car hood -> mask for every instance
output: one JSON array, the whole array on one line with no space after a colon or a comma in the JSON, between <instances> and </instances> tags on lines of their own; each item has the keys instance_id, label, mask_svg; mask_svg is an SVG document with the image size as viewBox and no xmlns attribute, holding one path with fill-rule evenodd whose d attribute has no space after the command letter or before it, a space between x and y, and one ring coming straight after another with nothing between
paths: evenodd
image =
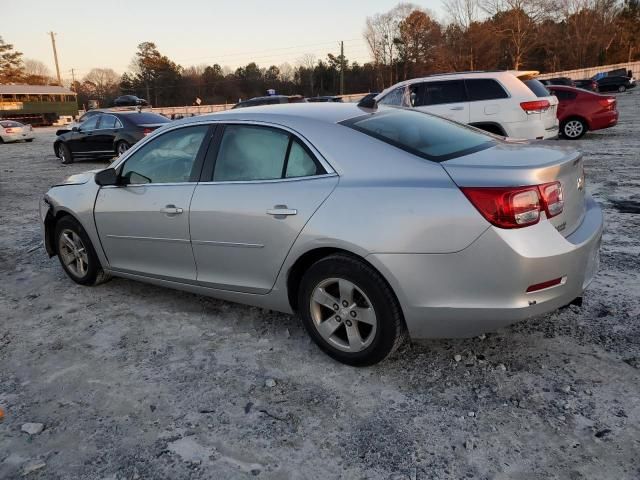
<instances>
[{"instance_id":1,"label":"car hood","mask_svg":"<svg viewBox=\"0 0 640 480\"><path fill-rule=\"evenodd\" d=\"M78 185L85 184L94 178L97 172L101 171L101 169L92 170L72 175L68 177L62 182L58 184L54 185L55 186L74 185Z\"/></svg>"}]
</instances>

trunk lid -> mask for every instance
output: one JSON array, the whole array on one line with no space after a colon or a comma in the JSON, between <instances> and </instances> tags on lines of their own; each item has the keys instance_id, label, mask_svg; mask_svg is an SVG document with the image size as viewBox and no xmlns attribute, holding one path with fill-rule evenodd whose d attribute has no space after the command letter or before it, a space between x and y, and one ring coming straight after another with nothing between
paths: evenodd
<instances>
[{"instance_id":1,"label":"trunk lid","mask_svg":"<svg viewBox=\"0 0 640 480\"><path fill-rule=\"evenodd\" d=\"M563 236L569 236L582 222L585 212L585 181L582 154L569 148L550 147L542 143L516 142L507 141L485 150L446 161L440 164L459 187L511 187L539 185L560 180L562 185L564 201L563 212L549 220Z\"/></svg>"}]
</instances>

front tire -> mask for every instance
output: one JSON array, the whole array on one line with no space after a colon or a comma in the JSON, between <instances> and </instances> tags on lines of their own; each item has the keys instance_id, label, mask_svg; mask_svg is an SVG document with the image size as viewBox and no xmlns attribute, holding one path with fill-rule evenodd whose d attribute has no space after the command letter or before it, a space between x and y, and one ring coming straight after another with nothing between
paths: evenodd
<instances>
[{"instance_id":1,"label":"front tire","mask_svg":"<svg viewBox=\"0 0 640 480\"><path fill-rule=\"evenodd\" d=\"M618 92L620 93L624 93L626 90L626 86L624 85L620 85L618 88Z\"/></svg>"},{"instance_id":2,"label":"front tire","mask_svg":"<svg viewBox=\"0 0 640 480\"><path fill-rule=\"evenodd\" d=\"M316 344L326 353L337 361L354 366L364 366L376 364L394 353L406 338L406 329L400 307L394 293L380 274L368 264L348 255L338 254L323 258L312 265L302 276L298 299L299 314L307 331Z\"/></svg>"},{"instance_id":3,"label":"front tire","mask_svg":"<svg viewBox=\"0 0 640 480\"><path fill-rule=\"evenodd\" d=\"M561 132L563 137L572 140L576 140L580 138L585 134L588 129L586 123L582 120L578 118L571 118L571 119L564 121L561 126Z\"/></svg>"},{"instance_id":4,"label":"front tire","mask_svg":"<svg viewBox=\"0 0 640 480\"><path fill-rule=\"evenodd\" d=\"M29 143L32 142L33 142L34 139L26 139L25 141Z\"/></svg>"},{"instance_id":5,"label":"front tire","mask_svg":"<svg viewBox=\"0 0 640 480\"><path fill-rule=\"evenodd\" d=\"M90 240L87 234L81 225L75 219L70 216L65 216L57 222L55 230L55 243L57 255L62 266L69 277L75 282L81 285L96 285L105 281L110 277L103 270Z\"/></svg>"},{"instance_id":6,"label":"front tire","mask_svg":"<svg viewBox=\"0 0 640 480\"><path fill-rule=\"evenodd\" d=\"M70 164L74 163L74 160L72 152L66 144L62 143L59 147L59 151L60 157L62 164Z\"/></svg>"}]
</instances>

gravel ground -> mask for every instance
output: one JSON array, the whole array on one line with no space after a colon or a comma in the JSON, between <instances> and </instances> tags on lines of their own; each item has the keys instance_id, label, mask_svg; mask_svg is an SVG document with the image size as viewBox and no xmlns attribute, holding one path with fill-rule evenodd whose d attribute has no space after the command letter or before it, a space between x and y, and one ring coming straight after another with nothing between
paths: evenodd
<instances>
[{"instance_id":1,"label":"gravel ground","mask_svg":"<svg viewBox=\"0 0 640 480\"><path fill-rule=\"evenodd\" d=\"M606 224L600 273L588 291L581 308L573 307L475 339L412 344L384 364L360 370L333 362L311 343L297 319L289 316L120 279L93 289L79 287L66 278L56 258L48 259L41 245L37 211L38 201L50 185L71 174L101 166L93 161L63 167L52 154L53 129L38 130L35 143L0 145L0 314L0 409L0 478L109 479L263 478L268 479L366 478L373 479L640 479L640 227L640 88L619 96L620 125L569 143L585 152L588 186L605 208ZM44 430L31 426L32 435L20 430L28 422L44 424Z\"/></svg>"}]
</instances>

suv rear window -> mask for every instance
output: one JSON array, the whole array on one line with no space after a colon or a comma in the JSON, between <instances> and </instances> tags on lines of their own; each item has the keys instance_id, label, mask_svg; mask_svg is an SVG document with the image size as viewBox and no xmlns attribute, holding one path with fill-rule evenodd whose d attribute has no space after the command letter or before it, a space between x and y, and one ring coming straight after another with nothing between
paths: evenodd
<instances>
[{"instance_id":1,"label":"suv rear window","mask_svg":"<svg viewBox=\"0 0 640 480\"><path fill-rule=\"evenodd\" d=\"M508 98L508 94L500 84L496 80L490 79L466 79L465 82L470 102L471 101L477 101L499 99Z\"/></svg>"},{"instance_id":2,"label":"suv rear window","mask_svg":"<svg viewBox=\"0 0 640 480\"><path fill-rule=\"evenodd\" d=\"M490 137L464 126L427 113L408 109L386 109L372 114L356 117L340 123L379 140L416 155L429 160L439 162L492 147L497 143Z\"/></svg>"},{"instance_id":3,"label":"suv rear window","mask_svg":"<svg viewBox=\"0 0 640 480\"><path fill-rule=\"evenodd\" d=\"M547 89L544 84L537 80L532 79L524 81L525 85L538 97L546 97L552 95Z\"/></svg>"}]
</instances>

